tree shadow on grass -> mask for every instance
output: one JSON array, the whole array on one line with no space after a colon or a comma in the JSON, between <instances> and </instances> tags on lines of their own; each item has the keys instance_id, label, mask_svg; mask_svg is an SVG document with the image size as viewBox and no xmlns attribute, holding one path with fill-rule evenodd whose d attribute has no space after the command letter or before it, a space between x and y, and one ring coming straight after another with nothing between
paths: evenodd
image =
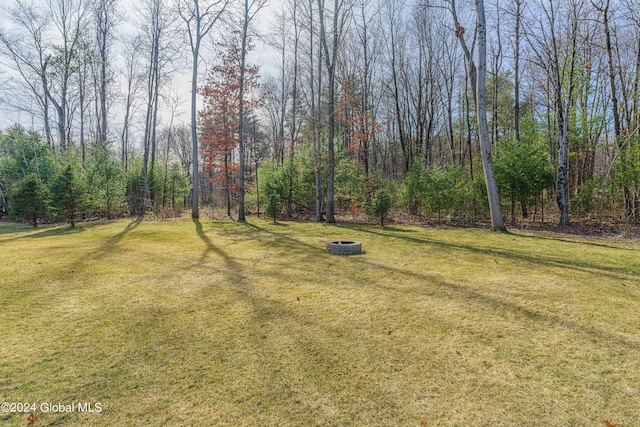
<instances>
[{"instance_id":1,"label":"tree shadow on grass","mask_svg":"<svg viewBox=\"0 0 640 427\"><path fill-rule=\"evenodd\" d=\"M309 316L306 311L270 295L253 292L249 284L259 287L253 279L248 283L241 273L244 266L213 242L198 220L194 220L195 233L205 246L199 261L192 264L191 268L203 263L209 255L217 255L225 266L226 281L221 282L219 286L246 291L236 297L253 308L251 317L240 319L231 326L246 346L221 347L207 335L201 339L209 340L210 352L220 356L221 363L235 366L228 361L233 357L260 356L248 358L247 371L263 384L264 391L269 397L266 401L285 402L291 400L291 394L301 389L299 381L296 387L281 384L286 380L298 380L303 376L305 384L311 384L318 399L329 402L335 407L341 408L339 386L363 387L368 397L377 404L391 408L390 416L400 417L402 404L382 381L371 381L361 384L359 378L348 375L348 363L366 364L368 355L356 346L350 348L348 340L353 334L354 326L348 322L324 320ZM356 277L346 277L355 286L378 286L389 292L418 292L417 298L434 298L438 298L456 300L479 306L488 313L512 313L522 320L531 320L534 326L543 329L563 328L570 329L582 339L599 338L601 347L614 345L618 348L639 348L639 343L613 331L598 330L558 313L545 313L530 307L454 283L442 280L435 276L370 261L367 257L353 257L354 262L359 263L360 270L374 269L390 277L408 276L414 284L410 289L383 283L363 283ZM245 223L242 227L232 228L233 233L244 229L246 234L268 234L271 238L263 243L266 248L277 248L285 252L305 252L315 256L324 253L324 249L308 242L291 235L281 228ZM282 270L274 266L272 271L262 273L294 283L303 279L298 270ZM322 381L317 375L308 375L312 366L329 378L334 378L342 383ZM203 288L203 298L216 298L216 291ZM142 329L153 328L154 323L163 321L155 316ZM301 350L288 353L288 347L282 345L283 339L293 348ZM221 387L229 387L236 373L231 373L229 383L223 382ZM311 336L304 335L307 328L319 332ZM337 347L342 342L334 337L344 337L345 347ZM304 409L312 413L318 410L314 405ZM413 239L429 244L436 243L421 239ZM331 270L326 274L342 274ZM144 316L147 310L142 310L139 316ZM160 313L168 317L172 312ZM290 366L290 361L300 362ZM211 309L211 317L217 313ZM305 400L297 405L306 405ZM185 350L176 348L177 353ZM358 330L358 337L364 333Z\"/></svg>"},{"instance_id":2,"label":"tree shadow on grass","mask_svg":"<svg viewBox=\"0 0 640 427\"><path fill-rule=\"evenodd\" d=\"M113 246L123 239L126 234L127 234L136 228L142 223L143 219L142 217L138 217L133 221L127 224L127 225L122 231L111 238L107 240L106 245Z\"/></svg>"},{"instance_id":3,"label":"tree shadow on grass","mask_svg":"<svg viewBox=\"0 0 640 427\"><path fill-rule=\"evenodd\" d=\"M107 255L111 252L115 251L118 244L127 234L139 226L142 221L142 217L128 223L123 230L109 238L102 240L100 244L94 249L85 252L81 252L75 249L69 249L75 259L71 259L66 263L58 267L58 272L68 271L71 273L86 269L88 264L94 261L99 260ZM56 298L50 298L43 301L40 305L43 307L48 304L50 305L55 304ZM61 236L67 234L63 232L51 234L55 236ZM39 277L37 285L40 286L44 283ZM91 225L94 226L100 225L96 223ZM29 298L29 293L24 295ZM57 228L51 231L60 230ZM79 231L73 232L70 233L74 234ZM65 256L64 260L68 259ZM67 230L65 227L63 231ZM63 293L58 295L65 295Z\"/></svg>"},{"instance_id":4,"label":"tree shadow on grass","mask_svg":"<svg viewBox=\"0 0 640 427\"><path fill-rule=\"evenodd\" d=\"M387 229L376 229L370 226L347 224L331 224L332 227L341 228L367 233L383 237L403 240L422 245L429 245L446 249L475 253L488 256L503 258L507 260L523 262L546 267L552 267L576 271L582 273L597 274L617 280L625 281L636 279L635 273L630 272L628 268L614 267L574 260L567 260L551 257L536 256L500 249L476 247L471 245L451 243L430 239L387 233L394 231ZM247 222L245 226L276 236L277 240L270 243L276 244L280 241L289 242L284 249L288 252L304 250L304 248L311 249L325 253L324 248L309 244L293 238L287 235ZM614 246L612 249L617 250Z\"/></svg>"},{"instance_id":5,"label":"tree shadow on grass","mask_svg":"<svg viewBox=\"0 0 640 427\"><path fill-rule=\"evenodd\" d=\"M277 222L273 222L269 223L273 226L280 227L289 227L289 224L283 223L284 222L279 222L275 221Z\"/></svg>"},{"instance_id":6,"label":"tree shadow on grass","mask_svg":"<svg viewBox=\"0 0 640 427\"><path fill-rule=\"evenodd\" d=\"M193 265L202 264L210 253L213 253L222 259L228 267L238 272L239 273L241 269L237 262L224 251L214 244L204 231L202 224L199 219L195 218L194 217L193 221L195 228L196 233L198 236L206 246L206 248L202 254L198 263Z\"/></svg>"},{"instance_id":7,"label":"tree shadow on grass","mask_svg":"<svg viewBox=\"0 0 640 427\"><path fill-rule=\"evenodd\" d=\"M281 245L282 249L290 253L312 250L316 252L326 253L326 248L313 245L307 243L270 229L258 225L250 222L245 222L244 225L248 228L255 230L261 233L266 233L276 238L275 240L267 242L268 245Z\"/></svg>"},{"instance_id":8,"label":"tree shadow on grass","mask_svg":"<svg viewBox=\"0 0 640 427\"><path fill-rule=\"evenodd\" d=\"M243 273L243 269L250 269L249 265L242 266L239 262L213 243L198 219L194 219L195 232L206 247L199 261L187 268L193 268L204 262L209 254L213 253L221 259L227 268L222 270L227 279L218 285L239 291L238 298L252 308L251 322L254 326L256 336L251 341L251 350L259 354L272 354L274 349L264 346L268 344L264 339L273 328L274 321L281 325L284 319L292 320L291 324L294 329L288 330L287 335L296 336L296 346L301 348L305 362L310 366L335 366L335 355L333 351L323 347L324 340L307 339L299 334L304 330L302 326L314 321L306 313L268 296L257 294ZM269 234L273 239L264 243L267 248L278 247L284 249L289 253L301 251L308 252L320 252L326 255L323 249L279 233L280 228L262 227L246 221L243 225L244 234ZM326 323L315 322L314 329L325 331L320 334L330 337L347 335L350 325L332 326ZM372 390L382 401L387 400L387 404L394 407L401 406L383 389L373 385ZM335 400L335 390L326 389L323 382L317 382L316 387L326 400ZM289 362L269 359L263 367L261 362L255 366L260 372L262 378L273 364ZM247 325L246 321L242 325L238 325L238 334L246 334ZM307 378L307 381L316 382L314 378ZM279 391L273 391L274 396L278 397ZM234 229L232 234L238 234ZM281 379L281 373L277 379Z\"/></svg>"},{"instance_id":9,"label":"tree shadow on grass","mask_svg":"<svg viewBox=\"0 0 640 427\"><path fill-rule=\"evenodd\" d=\"M422 245L430 245L443 248L450 250L456 250L503 258L508 260L517 261L548 267L554 267L572 270L584 273L595 273L618 280L628 280L631 278L635 279L635 274L627 268L613 267L574 260L564 260L552 257L536 256L501 249L477 247L465 244L450 243L437 240L407 236L390 234L367 227L357 225L333 224L334 227L340 228L344 228L376 235L384 237L403 240ZM615 247L611 249L616 250L620 248ZM513 236L522 236L513 234Z\"/></svg>"},{"instance_id":10,"label":"tree shadow on grass","mask_svg":"<svg viewBox=\"0 0 640 427\"><path fill-rule=\"evenodd\" d=\"M449 294L448 298L459 299L472 303L480 303L490 311L499 311L511 313L553 328L569 328L583 337L596 337L601 340L624 347L640 348L640 342L632 340L611 330L601 330L557 314L540 312L532 308L491 295L487 295L477 290L471 289L453 282L445 281L436 276L419 273L410 270L372 262L368 257L348 257L354 261L361 264L363 271L367 269L377 269L392 276L407 276L415 280L417 284L429 283L444 289ZM282 239L274 240L269 244L286 246L288 248L293 245L297 247L318 250L314 246L290 236L281 236ZM486 251L464 245L445 244L444 242L434 242L420 239L408 238L429 244L440 244L448 247L452 246L457 249L472 250L494 255L494 251ZM540 261L541 265L549 264L557 267L570 269L573 267L562 262L552 263L548 261ZM402 290L398 288L385 286L378 283L369 283L373 286L384 286L389 291L414 292L412 289ZM514 259L521 260L529 258L519 255ZM605 272L600 271L596 274L611 275ZM264 230L275 235L280 234L273 231ZM289 277L288 281L293 281L296 277ZM402 236L387 236L389 237L406 238ZM350 278L351 280L359 282L357 278ZM597 265L590 267L597 270ZM260 228L254 224L250 227ZM340 273L341 278L346 277ZM501 256L509 256L508 253Z\"/></svg>"},{"instance_id":11,"label":"tree shadow on grass","mask_svg":"<svg viewBox=\"0 0 640 427\"><path fill-rule=\"evenodd\" d=\"M385 231L397 232L406 233L414 233L417 231L415 230L404 228L400 228L392 226L383 226L381 229Z\"/></svg>"},{"instance_id":12,"label":"tree shadow on grass","mask_svg":"<svg viewBox=\"0 0 640 427\"><path fill-rule=\"evenodd\" d=\"M0 240L0 244L1 244L22 239L33 239L78 234L99 225L104 225L104 222L100 221L99 222L83 223L77 223L75 227L71 227L68 225L57 225L45 226L45 228L21 227L15 230L3 231L3 228L0 228L0 235L9 234L16 234L20 233L20 235Z\"/></svg>"},{"instance_id":13,"label":"tree shadow on grass","mask_svg":"<svg viewBox=\"0 0 640 427\"><path fill-rule=\"evenodd\" d=\"M567 317L546 313L539 312L532 308L501 299L497 297L483 294L483 293L457 284L426 276L409 270L405 270L386 265L382 265L364 261L365 263L375 267L384 269L395 274L413 277L421 281L427 280L433 282L442 288L445 288L460 298L472 303L481 303L486 306L491 310L497 309L504 312L509 312L520 316L546 325L549 327L568 327L583 336L596 337L607 342L612 342L620 346L627 348L629 347L640 348L640 342L630 340L626 337L618 334L611 330L599 330L591 326L582 324Z\"/></svg>"},{"instance_id":14,"label":"tree shadow on grass","mask_svg":"<svg viewBox=\"0 0 640 427\"><path fill-rule=\"evenodd\" d=\"M31 231L37 231L38 229L33 227L32 225L28 225L22 222L13 221L13 220L2 219L0 222L0 235L14 234L23 233Z\"/></svg>"},{"instance_id":15,"label":"tree shadow on grass","mask_svg":"<svg viewBox=\"0 0 640 427\"><path fill-rule=\"evenodd\" d=\"M598 242L582 240L572 240L567 238L561 237L552 237L540 235L523 234L511 232L509 234L522 238L529 239L550 241L561 242L571 244L577 244L597 247L616 250L631 251L635 251L639 248L631 248L618 246L614 246L607 244ZM576 236L576 238L588 237L590 236Z\"/></svg>"},{"instance_id":16,"label":"tree shadow on grass","mask_svg":"<svg viewBox=\"0 0 640 427\"><path fill-rule=\"evenodd\" d=\"M99 247L89 252L68 266L72 269L81 268L86 260L95 260L100 258L113 251L120 241L129 233L138 227L142 223L143 219L139 217L128 223L122 231L103 241Z\"/></svg>"},{"instance_id":17,"label":"tree shadow on grass","mask_svg":"<svg viewBox=\"0 0 640 427\"><path fill-rule=\"evenodd\" d=\"M128 223L122 231L102 242L102 244L95 249L81 256L66 267L72 270L77 270L83 268L85 263L88 261L95 261L114 251L116 247L124 237L139 226L142 222L142 218L136 218L136 219ZM101 224L95 224L96 226Z\"/></svg>"}]
</instances>

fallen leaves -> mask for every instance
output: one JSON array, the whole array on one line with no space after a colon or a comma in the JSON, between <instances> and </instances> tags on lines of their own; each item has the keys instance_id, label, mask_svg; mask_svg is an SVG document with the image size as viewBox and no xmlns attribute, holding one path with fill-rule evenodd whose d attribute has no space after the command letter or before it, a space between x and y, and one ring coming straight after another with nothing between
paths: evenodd
<instances>
[{"instance_id":1,"label":"fallen leaves","mask_svg":"<svg viewBox=\"0 0 640 427\"><path fill-rule=\"evenodd\" d=\"M490 368L494 365L493 364L486 360L483 360L480 364L485 368ZM461 358L464 360L467 360L467 358L461 351L457 350L456 349L456 354Z\"/></svg>"},{"instance_id":2,"label":"fallen leaves","mask_svg":"<svg viewBox=\"0 0 640 427\"><path fill-rule=\"evenodd\" d=\"M610 422L607 420L606 419L605 424L608 427L616 427L617 425L618 424L614 424Z\"/></svg>"},{"instance_id":3,"label":"fallen leaves","mask_svg":"<svg viewBox=\"0 0 640 427\"><path fill-rule=\"evenodd\" d=\"M34 424L37 418L36 414L33 412L31 412L27 417L27 422L29 425Z\"/></svg>"}]
</instances>

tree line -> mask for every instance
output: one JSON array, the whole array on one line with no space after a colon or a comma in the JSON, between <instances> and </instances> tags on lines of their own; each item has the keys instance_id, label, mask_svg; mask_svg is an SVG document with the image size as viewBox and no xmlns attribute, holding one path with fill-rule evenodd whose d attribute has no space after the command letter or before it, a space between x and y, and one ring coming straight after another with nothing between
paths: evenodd
<instances>
[{"instance_id":1,"label":"tree line","mask_svg":"<svg viewBox=\"0 0 640 427\"><path fill-rule=\"evenodd\" d=\"M8 24L0 30L0 52L12 69L0 95L4 103L33 117L34 133L15 126L2 133L0 181L3 213L10 213L22 187L31 188L39 179L50 217L62 216L53 182L71 173L84 187L80 194L119 193L119 197L81 203L85 215L141 214L166 210L169 198L172 209L190 204L192 216L198 218L200 205L223 206L229 216L264 211L273 217L303 214L331 222L339 215L368 214L383 220L393 206L397 215L465 221L491 219L493 229L503 229L503 217L514 222L529 218L567 225L572 217L637 221L640 204L639 114L640 53L640 4L635 0L539 0L494 1L420 0L287 0L270 5L273 18L265 31L266 1L144 0L130 18L117 0L49 0L39 3L15 0L2 11ZM170 83L183 70L191 72L190 123L180 122L181 100ZM268 73L251 63L257 41L268 43L275 59ZM174 177L180 181L177 193L169 194L166 186Z\"/></svg>"}]
</instances>

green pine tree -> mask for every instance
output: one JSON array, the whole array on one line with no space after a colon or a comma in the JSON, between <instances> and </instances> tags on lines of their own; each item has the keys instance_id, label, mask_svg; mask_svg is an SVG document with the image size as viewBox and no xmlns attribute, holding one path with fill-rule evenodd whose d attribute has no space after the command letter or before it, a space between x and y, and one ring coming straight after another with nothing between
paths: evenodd
<instances>
[{"instance_id":1,"label":"green pine tree","mask_svg":"<svg viewBox=\"0 0 640 427\"><path fill-rule=\"evenodd\" d=\"M270 192L267 197L266 214L272 217L274 224L277 219L277 215L281 212L281 200L280 195L276 192Z\"/></svg>"},{"instance_id":2,"label":"green pine tree","mask_svg":"<svg viewBox=\"0 0 640 427\"><path fill-rule=\"evenodd\" d=\"M51 185L52 200L52 204L57 218L70 223L71 227L75 227L75 221L85 205L86 197L85 189L82 181L80 177L76 172L71 164L67 164L65 168L56 175Z\"/></svg>"},{"instance_id":3,"label":"green pine tree","mask_svg":"<svg viewBox=\"0 0 640 427\"><path fill-rule=\"evenodd\" d=\"M37 220L43 218L47 211L47 197L46 188L35 173L31 173L23 178L22 182L13 192L12 200L13 210L13 215L18 218L22 218L26 220L31 220L35 228L37 225Z\"/></svg>"},{"instance_id":4,"label":"green pine tree","mask_svg":"<svg viewBox=\"0 0 640 427\"><path fill-rule=\"evenodd\" d=\"M391 208L393 204L392 199L389 193L385 189L381 189L377 191L373 199L370 209L370 215L380 219L380 225L384 228L384 219L387 215Z\"/></svg>"}]
</instances>

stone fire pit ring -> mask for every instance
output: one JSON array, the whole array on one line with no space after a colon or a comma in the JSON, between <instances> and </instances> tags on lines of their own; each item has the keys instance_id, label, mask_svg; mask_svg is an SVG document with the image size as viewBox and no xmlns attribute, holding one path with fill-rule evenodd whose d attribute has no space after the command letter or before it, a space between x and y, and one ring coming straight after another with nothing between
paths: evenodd
<instances>
[{"instance_id":1,"label":"stone fire pit ring","mask_svg":"<svg viewBox=\"0 0 640 427\"><path fill-rule=\"evenodd\" d=\"M361 242L342 240L335 241L331 241L326 243L326 250L328 253L340 255L351 255L360 254L362 251L362 246Z\"/></svg>"}]
</instances>

